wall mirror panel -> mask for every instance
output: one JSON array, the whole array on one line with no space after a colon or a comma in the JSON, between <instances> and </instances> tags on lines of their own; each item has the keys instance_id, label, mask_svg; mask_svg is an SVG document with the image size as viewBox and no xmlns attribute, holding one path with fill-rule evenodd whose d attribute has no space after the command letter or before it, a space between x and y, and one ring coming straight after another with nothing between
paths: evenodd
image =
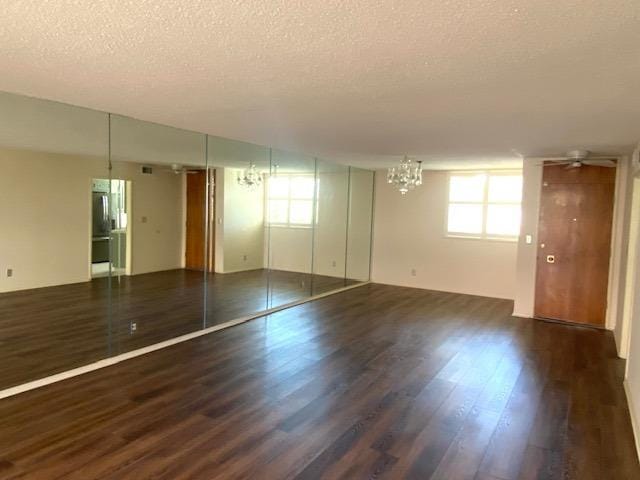
<instances>
[{"instance_id":1,"label":"wall mirror panel","mask_svg":"<svg viewBox=\"0 0 640 480\"><path fill-rule=\"evenodd\" d=\"M315 158L272 148L270 172L266 184L266 209L268 236L269 306L271 308L302 300L312 295L313 246L314 226L316 215L316 163Z\"/></svg>"},{"instance_id":2,"label":"wall mirror panel","mask_svg":"<svg viewBox=\"0 0 640 480\"><path fill-rule=\"evenodd\" d=\"M34 380L100 360L109 356L108 277L92 278L92 259L95 249L108 249L108 233L103 243L96 244L92 235L92 183L94 178L108 179L108 114L53 102L4 93L0 93L0 385L0 389Z\"/></svg>"},{"instance_id":3,"label":"wall mirror panel","mask_svg":"<svg viewBox=\"0 0 640 480\"><path fill-rule=\"evenodd\" d=\"M268 289L267 250L268 240L265 225L265 186L269 171L269 148L217 137L208 136L208 160L210 180L210 194L213 200L210 210L211 221L209 230L214 272L208 276L206 326L211 326L266 310Z\"/></svg>"},{"instance_id":4,"label":"wall mirror panel","mask_svg":"<svg viewBox=\"0 0 640 480\"><path fill-rule=\"evenodd\" d=\"M111 115L111 176L108 185L112 208L107 213L111 234L111 266L108 257L103 256L101 265L112 273L112 323L114 330L114 351L125 352L198 330L204 326L205 258L205 244L206 230L205 219L207 178L205 148L205 135L123 117ZM104 193L93 193L98 197Z\"/></svg>"},{"instance_id":5,"label":"wall mirror panel","mask_svg":"<svg viewBox=\"0 0 640 480\"><path fill-rule=\"evenodd\" d=\"M350 167L349 185L347 242L346 261L346 281L351 284L368 281L370 277L370 268L373 210L374 180L374 172L367 170Z\"/></svg>"},{"instance_id":6,"label":"wall mirror panel","mask_svg":"<svg viewBox=\"0 0 640 480\"><path fill-rule=\"evenodd\" d=\"M224 323L253 316L369 279L373 186L373 172L340 165L306 155L202 134L69 105L0 92L0 337L0 386L1 390Z\"/></svg>"},{"instance_id":7,"label":"wall mirror panel","mask_svg":"<svg viewBox=\"0 0 640 480\"><path fill-rule=\"evenodd\" d=\"M345 286L346 253L348 213L349 181L349 167L332 163L318 159L316 166L316 202L314 226L313 268L312 295L318 295Z\"/></svg>"}]
</instances>

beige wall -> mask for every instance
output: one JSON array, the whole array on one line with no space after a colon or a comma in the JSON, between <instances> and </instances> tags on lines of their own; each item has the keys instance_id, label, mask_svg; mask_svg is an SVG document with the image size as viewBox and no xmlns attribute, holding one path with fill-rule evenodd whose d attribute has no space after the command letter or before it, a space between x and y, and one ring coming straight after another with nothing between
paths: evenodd
<instances>
[{"instance_id":1,"label":"beige wall","mask_svg":"<svg viewBox=\"0 0 640 480\"><path fill-rule=\"evenodd\" d=\"M109 177L105 159L19 150L0 149L0 221L2 232L0 239L0 291L4 292L62 284L83 282L90 279L91 203L91 180L94 175L100 178ZM13 269L13 277L6 277L7 268Z\"/></svg>"},{"instance_id":2,"label":"beige wall","mask_svg":"<svg viewBox=\"0 0 640 480\"><path fill-rule=\"evenodd\" d=\"M371 259L370 259L373 214L374 172L366 170L352 168L350 173L348 234L347 241L347 261L346 274L347 278L363 281L369 280Z\"/></svg>"},{"instance_id":3,"label":"beige wall","mask_svg":"<svg viewBox=\"0 0 640 480\"><path fill-rule=\"evenodd\" d=\"M133 275L182 268L184 263L185 210L183 206L183 199L186 193L182 174L177 175L165 169L156 167L150 175L141 173L141 164L125 162L113 162L112 178L131 181L131 201L132 211L129 217L132 247L131 263Z\"/></svg>"},{"instance_id":4,"label":"beige wall","mask_svg":"<svg viewBox=\"0 0 640 480\"><path fill-rule=\"evenodd\" d=\"M638 234L640 221L640 171L633 183L633 212L631 216L633 233L629 247L629 259L627 275L627 285L623 319L624 323L621 329L621 339L619 344L627 358L625 383L629 407L633 423L637 446L640 446L640 304L640 239Z\"/></svg>"},{"instance_id":5,"label":"beige wall","mask_svg":"<svg viewBox=\"0 0 640 480\"><path fill-rule=\"evenodd\" d=\"M423 175L423 186L403 196L386 182L386 176L380 173L376 174L376 186L374 218L373 265L372 280L381 283L510 299L515 297L517 242L446 238L445 233L445 223L447 203L448 177L446 172L426 171ZM416 275L412 276L411 269L416 269Z\"/></svg>"},{"instance_id":6,"label":"beige wall","mask_svg":"<svg viewBox=\"0 0 640 480\"><path fill-rule=\"evenodd\" d=\"M313 272L319 275L344 278L345 274L345 264L347 232L348 199L349 179L348 166L334 165L319 161L317 174L318 184L318 196L317 221L314 233Z\"/></svg>"},{"instance_id":7,"label":"beige wall","mask_svg":"<svg viewBox=\"0 0 640 480\"><path fill-rule=\"evenodd\" d=\"M623 321L626 283L627 279L627 260L628 256L631 212L633 189L633 176L630 170L629 157L623 157L618 160L618 166L616 178L615 205L614 210L614 223L612 235L612 250L610 262L610 272L607 315L607 328L613 329L618 352L621 357L626 358L627 341L623 341Z\"/></svg>"},{"instance_id":8,"label":"beige wall","mask_svg":"<svg viewBox=\"0 0 640 480\"><path fill-rule=\"evenodd\" d=\"M269 230L268 246L269 250L269 266L271 269L306 273L311 273L312 269L312 252L313 230L310 228L290 228L275 226L271 226Z\"/></svg>"},{"instance_id":9,"label":"beige wall","mask_svg":"<svg viewBox=\"0 0 640 480\"><path fill-rule=\"evenodd\" d=\"M0 292L88 281L90 277L91 239L91 179L109 177L106 159L20 150L1 149L0 154L0 217L3 227L0 244ZM114 177L132 181L132 211L131 221L133 274L180 268L183 262L184 219L181 199L184 193L181 175L167 174L141 175L137 164L114 165ZM13 277L6 277L7 268L13 269ZM143 215L148 221L142 222Z\"/></svg>"},{"instance_id":10,"label":"beige wall","mask_svg":"<svg viewBox=\"0 0 640 480\"><path fill-rule=\"evenodd\" d=\"M540 195L542 184L542 161L534 159L525 159L523 163L523 189L521 235L518 242L518 246L516 266L516 277L514 303L514 315L524 317L533 317L534 311L536 267ZM531 235L531 243L527 243L526 235Z\"/></svg>"},{"instance_id":11,"label":"beige wall","mask_svg":"<svg viewBox=\"0 0 640 480\"><path fill-rule=\"evenodd\" d=\"M616 338L620 355L627 358L625 381L626 392L639 454L640 456L640 144L634 152L629 170L630 181L627 196L630 200L628 207L629 232L627 236L628 244L625 273L624 295L620 325L616 325Z\"/></svg>"},{"instance_id":12,"label":"beige wall","mask_svg":"<svg viewBox=\"0 0 640 480\"><path fill-rule=\"evenodd\" d=\"M215 220L215 236L214 253L214 269L216 273L224 273L224 201L225 181L224 168L215 168L214 204L215 212L214 218Z\"/></svg>"},{"instance_id":13,"label":"beige wall","mask_svg":"<svg viewBox=\"0 0 640 480\"><path fill-rule=\"evenodd\" d=\"M224 255L222 272L226 273L233 272L260 269L264 267L264 186L251 190L238 185L236 176L240 169L226 168L223 171L224 178L223 201L223 222L220 226L222 233Z\"/></svg>"},{"instance_id":14,"label":"beige wall","mask_svg":"<svg viewBox=\"0 0 640 480\"><path fill-rule=\"evenodd\" d=\"M627 360L627 370L625 383L628 403L634 427L634 433L636 437L636 444L640 446L640 345L640 302L636 302L633 312L629 343L629 352ZM636 282L635 293L636 298L640 298L640 283ZM640 448L638 453L640 454Z\"/></svg>"}]
</instances>

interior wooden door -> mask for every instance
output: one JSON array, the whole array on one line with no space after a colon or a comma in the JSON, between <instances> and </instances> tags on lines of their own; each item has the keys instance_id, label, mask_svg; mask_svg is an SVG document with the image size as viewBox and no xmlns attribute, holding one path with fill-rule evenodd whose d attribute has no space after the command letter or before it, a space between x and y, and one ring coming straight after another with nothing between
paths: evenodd
<instances>
[{"instance_id":1,"label":"interior wooden door","mask_svg":"<svg viewBox=\"0 0 640 480\"><path fill-rule=\"evenodd\" d=\"M540 208L535 303L535 316L597 326L604 326L607 303L607 295L616 168L583 165L578 168L567 169L564 165L547 164L544 168Z\"/></svg>"},{"instance_id":2,"label":"interior wooden door","mask_svg":"<svg viewBox=\"0 0 640 480\"><path fill-rule=\"evenodd\" d=\"M206 220L205 216L207 195L206 197L206 188L207 174L205 170L189 171L186 177L186 182L187 188L186 197L186 237L185 260L185 268L195 270L204 270L205 263Z\"/></svg>"}]
</instances>

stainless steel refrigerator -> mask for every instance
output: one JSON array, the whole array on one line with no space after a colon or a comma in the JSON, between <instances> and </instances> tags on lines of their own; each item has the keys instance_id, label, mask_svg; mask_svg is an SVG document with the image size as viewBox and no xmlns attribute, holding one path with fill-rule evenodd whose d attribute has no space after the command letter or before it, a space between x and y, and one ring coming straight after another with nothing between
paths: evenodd
<instances>
[{"instance_id":1,"label":"stainless steel refrigerator","mask_svg":"<svg viewBox=\"0 0 640 480\"><path fill-rule=\"evenodd\" d=\"M104 192L92 192L92 263L109 262L109 240L110 230L109 207L109 200L108 193Z\"/></svg>"}]
</instances>

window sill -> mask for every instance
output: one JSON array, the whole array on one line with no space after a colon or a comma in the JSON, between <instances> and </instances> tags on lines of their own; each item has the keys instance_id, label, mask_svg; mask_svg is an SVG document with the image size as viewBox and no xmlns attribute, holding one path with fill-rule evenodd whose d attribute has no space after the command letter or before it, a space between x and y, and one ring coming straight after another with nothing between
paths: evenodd
<instances>
[{"instance_id":1,"label":"window sill","mask_svg":"<svg viewBox=\"0 0 640 480\"><path fill-rule=\"evenodd\" d=\"M468 240L483 241L493 242L508 243L517 243L519 240L519 236L513 237L482 236L473 235L455 234L446 233L443 238L452 239Z\"/></svg>"},{"instance_id":2,"label":"window sill","mask_svg":"<svg viewBox=\"0 0 640 480\"><path fill-rule=\"evenodd\" d=\"M312 225L297 225L275 224L267 224L266 223L265 228L274 228L293 229L297 229L308 230L312 229Z\"/></svg>"}]
</instances>

